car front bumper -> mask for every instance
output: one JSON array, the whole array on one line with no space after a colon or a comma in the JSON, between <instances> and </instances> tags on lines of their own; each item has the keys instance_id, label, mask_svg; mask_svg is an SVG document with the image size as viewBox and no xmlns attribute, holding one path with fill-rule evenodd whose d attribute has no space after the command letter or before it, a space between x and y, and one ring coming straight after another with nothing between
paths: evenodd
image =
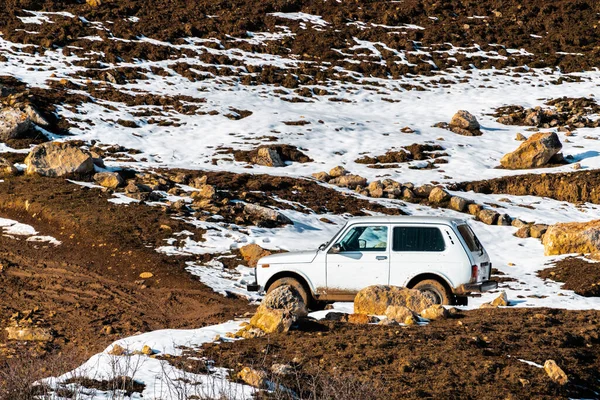
<instances>
[{"instance_id":1,"label":"car front bumper","mask_svg":"<svg viewBox=\"0 0 600 400\"><path fill-rule=\"evenodd\" d=\"M484 281L480 283L468 284L464 284L455 289L455 294L464 294L476 292L484 292L492 290L497 289L498 283L492 280L487 280L489 281Z\"/></svg>"}]
</instances>

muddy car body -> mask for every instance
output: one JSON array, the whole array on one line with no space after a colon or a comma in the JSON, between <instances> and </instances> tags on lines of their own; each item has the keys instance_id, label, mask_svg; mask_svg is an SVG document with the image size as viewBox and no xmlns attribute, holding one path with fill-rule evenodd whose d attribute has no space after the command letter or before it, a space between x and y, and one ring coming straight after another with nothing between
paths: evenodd
<instances>
[{"instance_id":1,"label":"muddy car body","mask_svg":"<svg viewBox=\"0 0 600 400\"><path fill-rule=\"evenodd\" d=\"M401 216L397 217L369 217L353 218L328 242L321 245L317 250L276 254L261 258L256 266L256 283L248 286L249 290L264 290L268 292L279 286L287 284L294 286L310 304L316 301L352 301L359 290L372 285L390 285L419 289L439 304L465 304L467 294L495 289L498 283L490 281L491 263L488 255L466 221L459 219L432 217Z\"/></svg>"}]
</instances>

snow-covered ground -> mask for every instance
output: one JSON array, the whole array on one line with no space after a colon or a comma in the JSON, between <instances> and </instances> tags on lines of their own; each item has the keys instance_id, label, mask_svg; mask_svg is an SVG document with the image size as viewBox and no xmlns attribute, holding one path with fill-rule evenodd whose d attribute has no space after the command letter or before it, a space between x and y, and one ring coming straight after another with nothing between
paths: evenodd
<instances>
[{"instance_id":1,"label":"snow-covered ground","mask_svg":"<svg viewBox=\"0 0 600 400\"><path fill-rule=\"evenodd\" d=\"M336 81L323 88L335 94L310 98L308 102L293 103L285 100L295 93L274 85L249 86L238 84L237 78L212 76L193 82L174 71L175 63L207 66L197 57L152 61L120 62L107 68L136 67L146 71L147 80L119 85L76 76L86 68L77 63L83 59L58 49L32 54L16 50L25 46L8 42L0 36L0 72L39 87L49 87L47 82L65 79L81 85L109 85L131 95L187 96L203 100L201 112L218 111L218 115L188 115L154 106L131 106L99 99L75 107L58 105L59 115L74 122L71 139L93 140L139 150L133 163L108 162L109 166L180 168L296 176L301 177L339 165L370 180L384 177L416 184L435 182L446 183L485 179L523 173L496 168L502 155L517 148L520 143L514 140L517 131L529 136L524 127L500 125L491 115L497 107L514 104L532 108L557 97L589 97L599 101L600 70L574 74L581 81L552 85L563 74L547 69L515 74L513 70L452 70L429 77L409 76L394 80L364 77L362 85ZM244 290L252 272L243 266L228 271L219 260L231 249L255 242L268 249L299 250L314 248L329 239L344 223L343 216L307 214L281 209L295 224L279 229L243 228L216 222L189 221L207 231L202 243L186 238L182 247L171 241L156 250L171 254L216 254L215 259L205 264L189 263L188 271L219 293L242 295L255 302L261 298ZM570 309L600 309L600 298L586 298L537 277L536 272L558 258L544 256L540 240L515 238L513 227L490 226L472 220L471 225L489 253L494 267L516 281L503 283L499 290L506 291L512 307L552 307ZM225 392L236 398L250 398L253 389L226 381L226 371L215 369L208 375L179 371L163 360L144 355L110 356L112 345L73 372L45 382L53 386L72 377L109 378L117 372L143 382L147 389L131 398L176 399L195 394L217 397ZM513 217L543 223L600 219L600 207L592 204L578 205L537 197L459 193L468 199L499 204ZM161 355L180 355L183 347L195 347L240 328L235 321L196 330L163 330L142 334L115 342L132 353L147 344ZM409 169L410 163L391 169L373 169L353 161L365 155L375 156L415 143L429 143L442 145L449 161L438 169ZM254 167L232 160L230 155L215 155L219 147L248 150L268 141L267 136L302 149L315 162L303 164L294 163L284 168ZM175 45L141 37L136 40L188 50L228 56L250 65L272 65L282 68L300 63L297 59L209 47L206 40L188 39L186 44ZM600 144L585 137L598 137L600 129L581 128L564 144L563 153L581 164L581 169L600 169ZM447 121L461 108L472 112L482 125L482 137L465 137L433 126L436 122ZM39 237L32 227L0 218L3 234L60 244L53 238ZM440 215L471 218L464 214L389 200L376 200L402 209L410 214ZM159 126L133 114L143 111L161 111L158 120L177 120L179 127ZM328 23L320 17L301 13L281 15L277 17L299 20L322 29ZM80 398L109 399L114 394L84 389ZM224 117L232 108L251 111L251 115L238 121ZM273 32L254 33L246 40L261 44L273 38ZM31 12L30 23L49 23L53 14ZM475 308L498 295L496 291L471 300L468 308ZM377 55L380 44L356 40L356 46ZM572 171L570 164L556 168L526 171L534 174ZM135 121L140 127L130 128L117 124L117 119ZM352 311L351 303L334 304L335 309ZM150 67L161 67L169 73L164 76L152 73ZM423 91L402 89L403 84L419 86ZM283 123L302 120L311 124L292 126ZM445 85L431 82L443 78L454 83ZM401 133L402 127L411 127L415 133ZM184 376L190 384L184 386L177 380ZM291 35L283 26L278 36ZM90 36L88 40L117 40ZM333 221L334 225L319 221L323 217ZM88 96L83 89L70 92ZM124 197L116 197L113 202L124 203ZM414 26L388 28L422 29Z\"/></svg>"}]
</instances>

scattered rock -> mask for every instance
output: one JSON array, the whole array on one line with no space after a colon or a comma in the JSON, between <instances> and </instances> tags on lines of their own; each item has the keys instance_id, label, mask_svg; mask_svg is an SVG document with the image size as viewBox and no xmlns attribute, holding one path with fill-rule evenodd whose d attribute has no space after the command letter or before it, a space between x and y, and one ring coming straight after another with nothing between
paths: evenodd
<instances>
[{"instance_id":1,"label":"scattered rock","mask_svg":"<svg viewBox=\"0 0 600 400\"><path fill-rule=\"evenodd\" d=\"M555 382L561 385L565 385L569 381L567 376L565 372L558 366L554 360L547 360L544 364L544 369L548 376Z\"/></svg>"},{"instance_id":2,"label":"scattered rock","mask_svg":"<svg viewBox=\"0 0 600 400\"><path fill-rule=\"evenodd\" d=\"M88 174L94 171L94 164L91 154L87 151L83 150L76 146L67 142L62 143L56 142L49 142L36 146L25 159L25 163L27 167L26 172L29 174L36 174L52 177L57 177L75 173L80 174Z\"/></svg>"},{"instance_id":3,"label":"scattered rock","mask_svg":"<svg viewBox=\"0 0 600 400\"><path fill-rule=\"evenodd\" d=\"M97 7L101 5L102 3L102 1L100 0L86 0L86 2L89 6L93 7Z\"/></svg>"},{"instance_id":4,"label":"scattered rock","mask_svg":"<svg viewBox=\"0 0 600 400\"><path fill-rule=\"evenodd\" d=\"M195 177L191 179L186 178L185 175L183 176L178 176L179 179L183 181L178 183L182 183L186 181L187 181L189 186L194 187L192 188L200 189L206 185L208 180L208 178L206 175Z\"/></svg>"},{"instance_id":5,"label":"scattered rock","mask_svg":"<svg viewBox=\"0 0 600 400\"><path fill-rule=\"evenodd\" d=\"M258 205L250 203L244 203L244 212L253 219L254 224L261 227L276 227L293 223L290 219L278 211L273 209Z\"/></svg>"},{"instance_id":6,"label":"scattered rock","mask_svg":"<svg viewBox=\"0 0 600 400\"><path fill-rule=\"evenodd\" d=\"M521 238L528 238L531 236L530 233L530 227L529 225L525 225L525 226L520 227L515 234L516 237Z\"/></svg>"},{"instance_id":7,"label":"scattered rock","mask_svg":"<svg viewBox=\"0 0 600 400\"><path fill-rule=\"evenodd\" d=\"M556 255L574 253L592 253L600 250L600 220L585 222L559 223L548 227L542 239L545 250L545 255Z\"/></svg>"},{"instance_id":8,"label":"scattered rock","mask_svg":"<svg viewBox=\"0 0 600 400\"><path fill-rule=\"evenodd\" d=\"M263 248L256 244L250 244L244 246L239 249L242 256L247 263L249 267L256 267L258 260L263 257L267 256L271 254L271 252Z\"/></svg>"},{"instance_id":9,"label":"scattered rock","mask_svg":"<svg viewBox=\"0 0 600 400\"><path fill-rule=\"evenodd\" d=\"M504 226L510 226L512 221L511 217L507 214L503 213L498 215L497 225Z\"/></svg>"},{"instance_id":10,"label":"scattered rock","mask_svg":"<svg viewBox=\"0 0 600 400\"><path fill-rule=\"evenodd\" d=\"M432 304L431 300L425 296L418 290L392 286L378 285L374 285L363 289L356 295L354 303L354 312L358 314L379 315L384 315L389 306L404 306L417 313L428 307Z\"/></svg>"},{"instance_id":11,"label":"scattered rock","mask_svg":"<svg viewBox=\"0 0 600 400\"><path fill-rule=\"evenodd\" d=\"M530 229L530 233L531 237L536 238L540 238L545 234L548 229L548 225L542 224L533 224Z\"/></svg>"},{"instance_id":12,"label":"scattered rock","mask_svg":"<svg viewBox=\"0 0 600 400\"><path fill-rule=\"evenodd\" d=\"M194 192L195 197L197 198L213 200L217 198L217 191L215 187L211 185L205 184L204 185L200 185L197 192Z\"/></svg>"},{"instance_id":13,"label":"scattered rock","mask_svg":"<svg viewBox=\"0 0 600 400\"><path fill-rule=\"evenodd\" d=\"M453 132L461 135L468 136L479 136L483 134L480 130L480 125L475 116L467 111L463 110L459 110L452 118L449 125L449 129Z\"/></svg>"},{"instance_id":14,"label":"scattered rock","mask_svg":"<svg viewBox=\"0 0 600 400\"><path fill-rule=\"evenodd\" d=\"M49 126L49 124L47 120L41 115L37 109L30 104L26 104L22 109L23 112L29 117L30 121L41 127L45 127Z\"/></svg>"},{"instance_id":15,"label":"scattered rock","mask_svg":"<svg viewBox=\"0 0 600 400\"><path fill-rule=\"evenodd\" d=\"M323 171L321 172L313 173L312 176L319 181L324 182L328 182L331 178L331 176L327 173Z\"/></svg>"},{"instance_id":16,"label":"scattered rock","mask_svg":"<svg viewBox=\"0 0 600 400\"><path fill-rule=\"evenodd\" d=\"M344 167L340 166L336 166L330 170L329 175L332 178L336 178L349 174L349 173Z\"/></svg>"},{"instance_id":17,"label":"scattered rock","mask_svg":"<svg viewBox=\"0 0 600 400\"><path fill-rule=\"evenodd\" d=\"M31 125L30 119L25 113L18 109L14 108L7 108L0 110L0 141L6 141L12 139L18 138L28 131Z\"/></svg>"},{"instance_id":18,"label":"scattered rock","mask_svg":"<svg viewBox=\"0 0 600 400\"><path fill-rule=\"evenodd\" d=\"M267 374L263 371L256 370L252 368L248 367L244 367L236 376L245 383L251 386L258 388L262 388L266 387L267 378Z\"/></svg>"},{"instance_id":19,"label":"scattered rock","mask_svg":"<svg viewBox=\"0 0 600 400\"><path fill-rule=\"evenodd\" d=\"M494 225L498 222L499 213L493 210L487 209L482 209L477 215L478 219L482 222L488 225Z\"/></svg>"},{"instance_id":20,"label":"scattered rock","mask_svg":"<svg viewBox=\"0 0 600 400\"><path fill-rule=\"evenodd\" d=\"M529 225L527 223L518 218L516 218L512 220L511 224L513 227L520 228L524 226Z\"/></svg>"},{"instance_id":21,"label":"scattered rock","mask_svg":"<svg viewBox=\"0 0 600 400\"><path fill-rule=\"evenodd\" d=\"M94 181L100 185L107 188L115 189L123 185L124 181L120 174L116 172L102 172L96 173L93 177Z\"/></svg>"},{"instance_id":22,"label":"scattered rock","mask_svg":"<svg viewBox=\"0 0 600 400\"><path fill-rule=\"evenodd\" d=\"M260 147L254 160L253 160L255 164L260 165L272 167L285 167L285 163L284 163L276 149L269 147Z\"/></svg>"},{"instance_id":23,"label":"scattered rock","mask_svg":"<svg viewBox=\"0 0 600 400\"><path fill-rule=\"evenodd\" d=\"M344 320L343 318L342 321L347 321L347 322L352 324L363 325L371 323L375 323L379 322L379 319L375 317L364 314L359 314L353 313L355 314L347 314Z\"/></svg>"},{"instance_id":24,"label":"scattered rock","mask_svg":"<svg viewBox=\"0 0 600 400\"><path fill-rule=\"evenodd\" d=\"M507 296L506 292L503 291L499 296L492 301L487 303L482 304L480 308L490 308L505 307L509 305Z\"/></svg>"},{"instance_id":25,"label":"scattered rock","mask_svg":"<svg viewBox=\"0 0 600 400\"><path fill-rule=\"evenodd\" d=\"M367 179L357 175L343 175L333 179L329 181L329 183L337 186L346 187L350 189L355 189L360 186L364 187L367 183Z\"/></svg>"},{"instance_id":26,"label":"scattered rock","mask_svg":"<svg viewBox=\"0 0 600 400\"><path fill-rule=\"evenodd\" d=\"M412 325L416 323L416 316L415 312L404 306L399 306L391 305L386 308L385 315L389 321L391 320L408 325Z\"/></svg>"},{"instance_id":27,"label":"scattered rock","mask_svg":"<svg viewBox=\"0 0 600 400\"><path fill-rule=\"evenodd\" d=\"M456 196L452 196L450 200L450 208L457 211L462 212L464 211L468 204L467 200L461 197Z\"/></svg>"},{"instance_id":28,"label":"scattered rock","mask_svg":"<svg viewBox=\"0 0 600 400\"><path fill-rule=\"evenodd\" d=\"M500 162L503 167L509 169L519 169L538 168L547 164L562 148L559 138L555 132L541 132L533 135L523 143L513 152L505 155Z\"/></svg>"},{"instance_id":29,"label":"scattered rock","mask_svg":"<svg viewBox=\"0 0 600 400\"><path fill-rule=\"evenodd\" d=\"M437 304L434 304L421 312L420 316L429 320L434 320L438 319L447 318L449 314L447 310L441 305Z\"/></svg>"},{"instance_id":30,"label":"scattered rock","mask_svg":"<svg viewBox=\"0 0 600 400\"><path fill-rule=\"evenodd\" d=\"M434 188L434 186L430 184L424 184L414 189L413 191L415 195L421 198L428 198L430 194Z\"/></svg>"},{"instance_id":31,"label":"scattered rock","mask_svg":"<svg viewBox=\"0 0 600 400\"><path fill-rule=\"evenodd\" d=\"M515 139L517 141L525 141L527 140L527 136L526 138L522 133L517 133Z\"/></svg>"},{"instance_id":32,"label":"scattered rock","mask_svg":"<svg viewBox=\"0 0 600 400\"><path fill-rule=\"evenodd\" d=\"M126 354L127 353L126 349L121 346L117 344L115 344L108 353L109 355L118 356L122 356Z\"/></svg>"},{"instance_id":33,"label":"scattered rock","mask_svg":"<svg viewBox=\"0 0 600 400\"><path fill-rule=\"evenodd\" d=\"M384 193L384 186L381 181L373 181L368 185L367 189L369 192L370 196L375 198L379 198L383 197Z\"/></svg>"},{"instance_id":34,"label":"scattered rock","mask_svg":"<svg viewBox=\"0 0 600 400\"><path fill-rule=\"evenodd\" d=\"M270 369L273 374L276 375L288 375L292 373L293 373L294 369L293 368L290 364L281 364L277 363L272 365Z\"/></svg>"},{"instance_id":35,"label":"scattered rock","mask_svg":"<svg viewBox=\"0 0 600 400\"><path fill-rule=\"evenodd\" d=\"M438 187L434 187L436 188L433 188L428 197L428 198L431 203L437 204L444 203L450 200L451 197L450 194L443 189Z\"/></svg>"},{"instance_id":36,"label":"scattered rock","mask_svg":"<svg viewBox=\"0 0 600 400\"><path fill-rule=\"evenodd\" d=\"M9 340L28 341L32 341L45 342L52 341L54 337L50 329L39 327L27 327L13 326L5 328Z\"/></svg>"},{"instance_id":37,"label":"scattered rock","mask_svg":"<svg viewBox=\"0 0 600 400\"><path fill-rule=\"evenodd\" d=\"M306 316L308 312L302 298L292 287L285 285L277 288L266 295L245 330L256 328L266 333L283 332L287 332L293 324L298 318Z\"/></svg>"},{"instance_id":38,"label":"scattered rock","mask_svg":"<svg viewBox=\"0 0 600 400\"><path fill-rule=\"evenodd\" d=\"M154 354L154 353L153 349L149 346L148 345L144 345L141 351L141 354L146 355L150 355Z\"/></svg>"},{"instance_id":39,"label":"scattered rock","mask_svg":"<svg viewBox=\"0 0 600 400\"><path fill-rule=\"evenodd\" d=\"M478 204L472 203L467 206L468 212L469 214L477 216L483 209L483 207L482 206Z\"/></svg>"},{"instance_id":40,"label":"scattered rock","mask_svg":"<svg viewBox=\"0 0 600 400\"><path fill-rule=\"evenodd\" d=\"M149 272L143 272L138 276L142 279L149 279L153 277L154 276L153 273Z\"/></svg>"},{"instance_id":41,"label":"scattered rock","mask_svg":"<svg viewBox=\"0 0 600 400\"><path fill-rule=\"evenodd\" d=\"M18 172L17 168L9 161L5 159L0 157L0 176L4 176L13 175L17 174Z\"/></svg>"}]
</instances>

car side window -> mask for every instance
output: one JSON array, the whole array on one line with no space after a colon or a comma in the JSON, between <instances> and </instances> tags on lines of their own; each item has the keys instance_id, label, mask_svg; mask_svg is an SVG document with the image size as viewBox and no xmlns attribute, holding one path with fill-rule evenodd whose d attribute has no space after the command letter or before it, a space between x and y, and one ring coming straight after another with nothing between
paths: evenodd
<instances>
[{"instance_id":1,"label":"car side window","mask_svg":"<svg viewBox=\"0 0 600 400\"><path fill-rule=\"evenodd\" d=\"M441 231L435 227L393 227L393 251L400 252L441 252L445 250L445 242Z\"/></svg>"},{"instance_id":2,"label":"car side window","mask_svg":"<svg viewBox=\"0 0 600 400\"><path fill-rule=\"evenodd\" d=\"M342 251L348 252L353 251L386 251L387 247L388 229L386 226L361 226L350 229L337 244L339 244Z\"/></svg>"}]
</instances>

